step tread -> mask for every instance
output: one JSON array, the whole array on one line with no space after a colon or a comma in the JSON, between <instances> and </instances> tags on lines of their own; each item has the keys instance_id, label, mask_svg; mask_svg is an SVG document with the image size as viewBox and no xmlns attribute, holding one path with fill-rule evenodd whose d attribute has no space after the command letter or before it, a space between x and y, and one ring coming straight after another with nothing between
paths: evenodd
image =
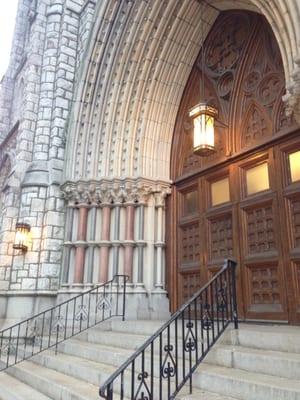
<instances>
[{"instance_id":1,"label":"step tread","mask_svg":"<svg viewBox=\"0 0 300 400\"><path fill-rule=\"evenodd\" d=\"M203 373L216 375L225 377L231 380L238 380L251 383L267 386L277 387L277 388L295 392L300 393L300 381L296 380L258 373L251 372L235 368L230 368L212 365L207 364L203 364L197 369L196 373L200 374Z\"/></svg>"},{"instance_id":2,"label":"step tread","mask_svg":"<svg viewBox=\"0 0 300 400\"><path fill-rule=\"evenodd\" d=\"M253 331L270 333L275 334L283 334L299 335L300 333L300 326L285 325L277 324L261 324L243 323L243 322L239 324L239 330L243 330L244 331L248 330L253 332Z\"/></svg>"},{"instance_id":3,"label":"step tread","mask_svg":"<svg viewBox=\"0 0 300 400\"><path fill-rule=\"evenodd\" d=\"M105 331L97 330L93 328L92 328L88 331L84 331L85 335L79 335L69 340L75 340L79 342L83 341L86 342L92 343L101 344L100 342L102 338L107 338L108 335L112 340L119 339L120 337L120 332L112 331ZM150 336L146 334L142 335L142 334L122 332L122 336L124 340L124 342L128 342L132 343L132 341L145 342L149 337ZM97 333L97 343L92 340L86 340L86 338L81 338L94 331ZM138 347L138 344L137 346L134 347Z\"/></svg>"},{"instance_id":4,"label":"step tread","mask_svg":"<svg viewBox=\"0 0 300 400\"><path fill-rule=\"evenodd\" d=\"M51 398L42 394L28 385L4 372L0 372L0 399L3 400L51 400Z\"/></svg>"},{"instance_id":5,"label":"step tread","mask_svg":"<svg viewBox=\"0 0 300 400\"><path fill-rule=\"evenodd\" d=\"M193 388L192 394L188 393L188 389L186 391L184 387L181 392L177 395L176 400L239 400L239 399L228 396L206 391L204 390Z\"/></svg>"},{"instance_id":6,"label":"step tread","mask_svg":"<svg viewBox=\"0 0 300 400\"><path fill-rule=\"evenodd\" d=\"M114 332L123 332L128 330L129 329L132 334L143 334L144 331L147 336L150 330L151 331L150 335L155 333L161 326L165 324L166 321L162 320L128 320L122 321L112 320L111 325L111 330Z\"/></svg>"},{"instance_id":7,"label":"step tread","mask_svg":"<svg viewBox=\"0 0 300 400\"><path fill-rule=\"evenodd\" d=\"M95 349L108 351L113 352L118 352L124 354L124 355L129 354L131 355L135 350L131 349L132 348L127 349L123 347L112 346L106 345L108 344L93 343L85 341L72 339L65 343L67 344L71 344L84 348L91 348ZM64 351L58 350L62 353Z\"/></svg>"},{"instance_id":8,"label":"step tread","mask_svg":"<svg viewBox=\"0 0 300 400\"><path fill-rule=\"evenodd\" d=\"M97 362L89 359L78 357L77 356L58 352L56 355L55 353L51 351L47 351L46 353L40 354L36 356L41 358L43 357L48 358L55 359L56 362L64 362L73 365L80 365L87 368L90 368L98 370L101 368L101 371L105 371L109 373L112 373L115 369L115 367L101 362ZM33 357L33 363L41 365L41 363L36 360ZM46 367L47 369L47 366L43 366Z\"/></svg>"},{"instance_id":9,"label":"step tread","mask_svg":"<svg viewBox=\"0 0 300 400\"><path fill-rule=\"evenodd\" d=\"M52 385L58 385L63 387L69 391L80 395L83 399L90 400L95 399L93 400L99 399L98 390L99 390L98 386L89 383L54 370L35 363L30 361L26 361L13 367L14 369L18 369L23 372L25 377L28 373L34 376L34 377L42 379L45 383L48 382Z\"/></svg>"},{"instance_id":10,"label":"step tread","mask_svg":"<svg viewBox=\"0 0 300 400\"><path fill-rule=\"evenodd\" d=\"M283 359L285 359L289 361L299 361L300 363L300 354L296 353L291 353L282 351L278 351L265 349L259 349L238 345L233 345L219 344L221 345L217 345L215 349L231 350L232 352L236 352L258 356L266 356L274 358Z\"/></svg>"}]
</instances>

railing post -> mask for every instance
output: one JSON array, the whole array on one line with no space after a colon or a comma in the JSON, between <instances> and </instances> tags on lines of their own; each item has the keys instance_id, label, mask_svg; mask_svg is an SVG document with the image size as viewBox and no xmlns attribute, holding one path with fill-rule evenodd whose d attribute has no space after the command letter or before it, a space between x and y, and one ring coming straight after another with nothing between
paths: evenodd
<instances>
[{"instance_id":1,"label":"railing post","mask_svg":"<svg viewBox=\"0 0 300 400\"><path fill-rule=\"evenodd\" d=\"M237 329L238 329L238 321L237 302L236 283L236 270L237 264L236 262L232 260L228 260L228 264L229 262L232 284L232 300L233 308L232 313L233 313L232 317L234 324L234 328Z\"/></svg>"}]
</instances>

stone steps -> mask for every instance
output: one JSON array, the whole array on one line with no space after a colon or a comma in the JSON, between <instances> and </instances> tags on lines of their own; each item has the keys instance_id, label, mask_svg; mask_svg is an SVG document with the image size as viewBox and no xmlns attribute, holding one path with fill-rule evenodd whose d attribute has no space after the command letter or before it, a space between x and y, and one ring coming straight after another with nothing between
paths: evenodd
<instances>
[{"instance_id":1,"label":"stone steps","mask_svg":"<svg viewBox=\"0 0 300 400\"><path fill-rule=\"evenodd\" d=\"M99 382L103 382L116 370L116 365L110 365L101 362L101 359L97 362L83 358L58 352L56 356L54 352L46 352L35 356L32 360L32 362L46 368L50 369L77 379L82 380L98 387Z\"/></svg>"},{"instance_id":2,"label":"stone steps","mask_svg":"<svg viewBox=\"0 0 300 400\"><path fill-rule=\"evenodd\" d=\"M235 398L231 397L222 395L215 393L210 392L199 389L193 388L193 392L191 395L187 390L183 390L176 396L176 400L238 400ZM183 393L186 391L188 393Z\"/></svg>"},{"instance_id":3,"label":"stone steps","mask_svg":"<svg viewBox=\"0 0 300 400\"><path fill-rule=\"evenodd\" d=\"M240 346L256 349L280 351L290 353L300 353L300 341L299 337L300 333L300 328L295 326L271 325L262 325L240 324L238 332L238 342Z\"/></svg>"},{"instance_id":4,"label":"stone steps","mask_svg":"<svg viewBox=\"0 0 300 400\"><path fill-rule=\"evenodd\" d=\"M193 376L193 394L189 394L188 385L176 396L177 400L300 400L300 328L292 327L249 325L241 324L239 331L228 329ZM51 350L39 354L30 360L16 365L3 374L0 383L0 400L19 400L17 389L18 385L5 385L6 390L1 390L6 378L14 380L24 387L24 393L31 393L23 400L75 400L100 399L98 394L99 386L157 329L162 325L161 321L111 321L102 326L92 328L58 346L58 354ZM155 347L154 362L155 379L154 386L158 387L158 374L159 368L158 347ZM130 398L130 372L124 374L125 395ZM150 369L149 353L145 353L145 368ZM163 400L167 400L166 391L166 380L163 384ZM179 341L179 348L182 348L182 337ZM177 358L183 357L180 350ZM113 400L117 400L120 396L116 395ZM9 387L13 386L15 393ZM279 342L278 349L275 342ZM155 393L155 400L159 398Z\"/></svg>"},{"instance_id":5,"label":"stone steps","mask_svg":"<svg viewBox=\"0 0 300 400\"><path fill-rule=\"evenodd\" d=\"M42 394L42 393L34 389L28 385L4 372L0 372L0 400L51 400L51 398Z\"/></svg>"},{"instance_id":6,"label":"stone steps","mask_svg":"<svg viewBox=\"0 0 300 400\"><path fill-rule=\"evenodd\" d=\"M232 396L242 400L300 400L300 381L276 377L269 375L251 372L235 368L222 367L213 365L204 364L198 368L193 378L193 383L196 388L200 388L207 391L212 390L217 393L227 396Z\"/></svg>"},{"instance_id":7,"label":"stone steps","mask_svg":"<svg viewBox=\"0 0 300 400\"><path fill-rule=\"evenodd\" d=\"M211 364L216 364L221 366L235 368L258 373L293 379L300 380L300 354L283 352L278 351L247 348L242 346L222 345L217 345L211 352L206 360Z\"/></svg>"},{"instance_id":8,"label":"stone steps","mask_svg":"<svg viewBox=\"0 0 300 400\"><path fill-rule=\"evenodd\" d=\"M77 379L66 374L61 373L49 368L47 368L33 362L26 361L9 369L9 374L27 384L36 390L47 396L53 400L99 400L98 393L98 386L91 384L80 379Z\"/></svg>"}]
</instances>

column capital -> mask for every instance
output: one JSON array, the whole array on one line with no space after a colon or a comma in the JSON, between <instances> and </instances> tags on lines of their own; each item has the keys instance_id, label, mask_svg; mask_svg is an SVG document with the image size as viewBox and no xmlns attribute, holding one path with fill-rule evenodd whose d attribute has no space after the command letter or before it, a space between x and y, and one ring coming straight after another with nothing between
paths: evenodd
<instances>
[{"instance_id":1,"label":"column capital","mask_svg":"<svg viewBox=\"0 0 300 400\"><path fill-rule=\"evenodd\" d=\"M170 193L170 182L156 181L144 178L116 178L112 179L106 178L98 181L94 180L71 182L66 182L60 187L69 206L73 204L80 206L82 204L103 206L106 205L132 205L137 206L140 204L146 204L153 195L157 198L157 207L160 204L164 204L165 197Z\"/></svg>"}]
</instances>

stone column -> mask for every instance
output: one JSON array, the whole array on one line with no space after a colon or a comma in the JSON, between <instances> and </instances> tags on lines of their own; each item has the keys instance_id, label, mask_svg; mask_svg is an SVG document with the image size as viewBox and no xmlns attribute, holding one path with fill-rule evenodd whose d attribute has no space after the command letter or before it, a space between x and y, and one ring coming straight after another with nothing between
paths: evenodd
<instances>
[{"instance_id":1,"label":"stone column","mask_svg":"<svg viewBox=\"0 0 300 400\"><path fill-rule=\"evenodd\" d=\"M145 209L145 213L147 228L145 231L145 239L147 243L144 254L143 265L143 282L148 292L152 291L154 286L154 276L155 254L155 210L155 199L154 194L151 194L147 202L147 206Z\"/></svg>"},{"instance_id":2,"label":"stone column","mask_svg":"<svg viewBox=\"0 0 300 400\"><path fill-rule=\"evenodd\" d=\"M135 212L135 208L134 204L130 203L129 202L126 206L126 216L125 237L124 246L125 246L124 269L124 274L129 276L129 280L132 281L133 267L133 252L135 243L134 242L134 228Z\"/></svg>"},{"instance_id":3,"label":"stone column","mask_svg":"<svg viewBox=\"0 0 300 400\"><path fill-rule=\"evenodd\" d=\"M143 261L144 249L146 245L146 243L144 239L144 229L145 209L145 205L144 203L140 203L138 210L138 234L137 247L138 251L137 270L137 279L136 279L138 284L141 285L143 284Z\"/></svg>"},{"instance_id":4,"label":"stone column","mask_svg":"<svg viewBox=\"0 0 300 400\"><path fill-rule=\"evenodd\" d=\"M164 262L164 254L163 250L165 246L165 234L164 230L165 220L165 211L164 213L165 205L165 199L169 191L163 190L156 195L157 222L156 231L156 240L155 244L156 252L156 264L155 283L154 285L156 290L162 290L164 287L164 273L163 268Z\"/></svg>"},{"instance_id":5,"label":"stone column","mask_svg":"<svg viewBox=\"0 0 300 400\"><path fill-rule=\"evenodd\" d=\"M87 219L88 211L87 207L82 206L79 210L79 216L77 236L77 244L75 260L74 283L83 283L84 270L85 256L86 238L87 228Z\"/></svg>"},{"instance_id":6,"label":"stone column","mask_svg":"<svg viewBox=\"0 0 300 400\"><path fill-rule=\"evenodd\" d=\"M157 250L156 255L156 277L155 288L162 288L162 248L164 244L162 236L162 227L163 219L162 221L163 210L163 206L161 203L158 205L157 212L157 240L155 244Z\"/></svg>"},{"instance_id":7,"label":"stone column","mask_svg":"<svg viewBox=\"0 0 300 400\"><path fill-rule=\"evenodd\" d=\"M102 210L102 218L101 241L100 258L99 273L99 282L106 282L108 278L108 267L109 259L110 237L111 214L111 204L104 204Z\"/></svg>"},{"instance_id":8,"label":"stone column","mask_svg":"<svg viewBox=\"0 0 300 400\"><path fill-rule=\"evenodd\" d=\"M66 284L70 283L70 256L71 252L72 236L72 230L74 223L74 207L72 206L68 206L66 213L65 237L65 244L63 260L64 267L63 271L62 282L64 284Z\"/></svg>"}]
</instances>

